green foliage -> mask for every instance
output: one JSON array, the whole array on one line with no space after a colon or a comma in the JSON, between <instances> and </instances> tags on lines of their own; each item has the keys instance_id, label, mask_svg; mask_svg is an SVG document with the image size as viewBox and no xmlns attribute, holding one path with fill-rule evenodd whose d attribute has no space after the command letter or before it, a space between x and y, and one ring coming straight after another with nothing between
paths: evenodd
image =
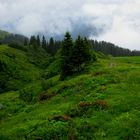
<instances>
[{"instance_id":1,"label":"green foliage","mask_svg":"<svg viewBox=\"0 0 140 140\"><path fill-rule=\"evenodd\" d=\"M28 46L29 42L29 41L26 37L24 40L24 44L23 42L24 46Z\"/></svg>"},{"instance_id":2,"label":"green foliage","mask_svg":"<svg viewBox=\"0 0 140 140\"><path fill-rule=\"evenodd\" d=\"M8 46L14 48L21 50L26 52L27 50L27 48L20 43L18 42L14 42L14 41L10 43L9 42Z\"/></svg>"},{"instance_id":3,"label":"green foliage","mask_svg":"<svg viewBox=\"0 0 140 140\"><path fill-rule=\"evenodd\" d=\"M31 103L32 102L37 100L37 98L36 98L38 94L42 91L42 86L39 84L34 84L30 86L28 86L24 88L19 91L19 95L20 99L24 100L23 101Z\"/></svg>"},{"instance_id":4,"label":"green foliage","mask_svg":"<svg viewBox=\"0 0 140 140\"><path fill-rule=\"evenodd\" d=\"M72 49L71 55L70 59L73 71L77 71L80 72L91 59L91 57L89 45L87 40L82 38L79 36L78 36L77 40L76 40L73 48ZM93 55L92 57L94 57Z\"/></svg>"},{"instance_id":5,"label":"green foliage","mask_svg":"<svg viewBox=\"0 0 140 140\"><path fill-rule=\"evenodd\" d=\"M44 91L45 89L45 91L49 89L55 85L57 84L57 77L52 77L54 78L46 79L48 80L42 79L41 84Z\"/></svg>"},{"instance_id":6,"label":"green foliage","mask_svg":"<svg viewBox=\"0 0 140 140\"><path fill-rule=\"evenodd\" d=\"M36 38L37 42L37 44L40 48L41 44L41 43L39 35L37 35L37 40Z\"/></svg>"},{"instance_id":7,"label":"green foliage","mask_svg":"<svg viewBox=\"0 0 140 140\"><path fill-rule=\"evenodd\" d=\"M55 50L54 46L55 48L54 44L55 44L53 37L51 37L48 44L47 48L47 52L53 55L56 53L54 52Z\"/></svg>"},{"instance_id":8,"label":"green foliage","mask_svg":"<svg viewBox=\"0 0 140 140\"><path fill-rule=\"evenodd\" d=\"M12 139L8 138L8 136L3 135L5 134L0 134L0 139L3 140L10 140Z\"/></svg>"},{"instance_id":9,"label":"green foliage","mask_svg":"<svg viewBox=\"0 0 140 140\"><path fill-rule=\"evenodd\" d=\"M5 31L0 30L0 39L3 39L10 34L11 33L9 33Z\"/></svg>"},{"instance_id":10,"label":"green foliage","mask_svg":"<svg viewBox=\"0 0 140 140\"><path fill-rule=\"evenodd\" d=\"M29 62L37 66L38 67L43 69L47 67L48 65L49 67L49 65L52 61L52 59L49 54L47 54L45 50L43 48L39 47L34 48L34 46L29 46L27 54Z\"/></svg>"},{"instance_id":11,"label":"green foliage","mask_svg":"<svg viewBox=\"0 0 140 140\"><path fill-rule=\"evenodd\" d=\"M96 61L96 56L93 54L91 55L90 47L88 42L86 38L84 39L79 36L78 37L74 43L73 42L70 34L67 32L65 35L64 40L62 44L61 53L61 70L60 79L63 80L68 76L73 74L73 73L82 71L85 67L90 61L90 60L95 61Z\"/></svg>"},{"instance_id":12,"label":"green foliage","mask_svg":"<svg viewBox=\"0 0 140 140\"><path fill-rule=\"evenodd\" d=\"M140 56L140 51L136 50L131 51L131 50L124 48L120 48L122 47L117 46L114 44L109 42L101 41L93 40L89 40L90 43L94 51L103 53L105 55L120 56Z\"/></svg>"},{"instance_id":13,"label":"green foliage","mask_svg":"<svg viewBox=\"0 0 140 140\"><path fill-rule=\"evenodd\" d=\"M66 139L87 140L85 139L106 140L123 140L127 139L140 140L140 101L140 88L139 84L140 80L140 73L139 69L140 63L140 57L120 57L116 58L110 57L105 57L100 54L95 53L99 61L92 63L92 60L88 65L88 70L70 77L69 77L64 81L59 81L59 70L55 70L61 60L57 61L60 57L59 52L47 67L38 69L38 66L30 63L26 52L6 46L0 46L0 80L8 86L14 87L10 82L17 84L17 91L6 92L0 95L0 139L8 140L31 139ZM43 75L46 70L55 72L54 76L48 79ZM12 91L12 88L8 89Z\"/></svg>"},{"instance_id":14,"label":"green foliage","mask_svg":"<svg viewBox=\"0 0 140 140\"><path fill-rule=\"evenodd\" d=\"M0 49L0 88L1 92L6 91L12 90L16 90L21 88L26 84L38 78L39 78L39 70L34 66L28 62L27 58L23 51L18 50L13 48L10 48L6 46L1 46L6 49L4 50Z\"/></svg>"},{"instance_id":15,"label":"green foliage","mask_svg":"<svg viewBox=\"0 0 140 140\"><path fill-rule=\"evenodd\" d=\"M36 139L36 134L39 138L40 137L47 140L47 139L49 140L53 139L51 140L56 139L67 139L68 137L68 131L69 131L67 127L66 129L67 123L61 122L50 122L44 127L40 127L35 130L35 133L34 131L31 135L30 133L29 139Z\"/></svg>"},{"instance_id":16,"label":"green foliage","mask_svg":"<svg viewBox=\"0 0 140 140\"><path fill-rule=\"evenodd\" d=\"M47 45L45 37L43 35L42 40L42 47L45 51L47 46Z\"/></svg>"},{"instance_id":17,"label":"green foliage","mask_svg":"<svg viewBox=\"0 0 140 140\"><path fill-rule=\"evenodd\" d=\"M47 79L59 74L61 69L60 67L61 63L61 61L59 57L58 59L56 58L45 70L42 77Z\"/></svg>"},{"instance_id":18,"label":"green foliage","mask_svg":"<svg viewBox=\"0 0 140 140\"><path fill-rule=\"evenodd\" d=\"M71 54L71 50L73 46L73 44L71 36L69 32L68 31L65 35L64 40L62 44L61 53L61 61L62 59L61 64L61 74L60 79L62 80L68 75L70 75L72 67L71 69L71 65L70 60Z\"/></svg>"},{"instance_id":19,"label":"green foliage","mask_svg":"<svg viewBox=\"0 0 140 140\"><path fill-rule=\"evenodd\" d=\"M35 36L31 36L29 44L35 47L37 47L37 41Z\"/></svg>"}]
</instances>

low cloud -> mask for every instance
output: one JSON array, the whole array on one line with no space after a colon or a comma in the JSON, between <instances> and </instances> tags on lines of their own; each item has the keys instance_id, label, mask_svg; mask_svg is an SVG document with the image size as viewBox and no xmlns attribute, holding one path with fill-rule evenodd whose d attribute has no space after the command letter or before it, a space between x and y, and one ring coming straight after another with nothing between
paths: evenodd
<instances>
[{"instance_id":1,"label":"low cloud","mask_svg":"<svg viewBox=\"0 0 140 140\"><path fill-rule=\"evenodd\" d=\"M6 30L11 31L9 32L20 33L29 36L32 34L41 33L46 34L50 36L54 35L55 36L61 36L64 32L68 30L72 32L74 37L75 36L82 33L94 39L110 41L120 46L132 49L136 49L140 50L140 8L140 4L139 0L96 0L60 0L39 0L41 1L35 0L0 0L0 18L1 20L0 24L0 28Z\"/></svg>"},{"instance_id":2,"label":"low cloud","mask_svg":"<svg viewBox=\"0 0 140 140\"><path fill-rule=\"evenodd\" d=\"M140 2L133 0L135 1L127 1L129 2L122 1L124 2L108 3L104 4L97 2L99 3L92 3L84 5L83 9L87 15L93 16L92 15L97 16L95 17L97 18L92 21L95 26L98 27L103 28L104 30L104 32L103 32L97 37L91 35L91 38L95 38L98 40L103 40L111 42L123 47L128 48L133 50L134 49L140 50L140 7Z\"/></svg>"}]
</instances>

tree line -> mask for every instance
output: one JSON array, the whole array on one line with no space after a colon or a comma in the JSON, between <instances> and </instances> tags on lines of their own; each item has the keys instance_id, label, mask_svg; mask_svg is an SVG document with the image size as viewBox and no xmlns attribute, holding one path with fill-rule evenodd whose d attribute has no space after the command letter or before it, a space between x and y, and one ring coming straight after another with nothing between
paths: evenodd
<instances>
[{"instance_id":1,"label":"tree line","mask_svg":"<svg viewBox=\"0 0 140 140\"><path fill-rule=\"evenodd\" d=\"M12 42L17 42L15 43L23 44L25 40L28 40L28 38L22 35L18 34L9 34L7 35L3 38L0 39L0 44L8 44Z\"/></svg>"},{"instance_id":2,"label":"tree line","mask_svg":"<svg viewBox=\"0 0 140 140\"><path fill-rule=\"evenodd\" d=\"M101 41L93 40L89 40L89 41L91 45L93 50L97 52L101 52L105 54L105 55L120 56L140 56L140 51L134 50L132 51L128 49L122 48L118 46L117 46L114 44L109 42Z\"/></svg>"},{"instance_id":3,"label":"tree line","mask_svg":"<svg viewBox=\"0 0 140 140\"><path fill-rule=\"evenodd\" d=\"M112 43L104 41L91 40L87 40L89 43L93 51L100 52L101 52L106 55L119 56L140 56L140 51L134 50L132 51L128 49L120 47ZM56 53L60 48L63 41L61 40L54 40L54 39L52 36L47 42L44 36L42 37L42 41L39 40L41 40L39 36L31 36L29 43L31 45L38 46L42 46L43 49L50 54L55 55Z\"/></svg>"},{"instance_id":4,"label":"tree line","mask_svg":"<svg viewBox=\"0 0 140 140\"><path fill-rule=\"evenodd\" d=\"M22 35L16 34L9 34L4 38L0 40L0 44L9 44L14 47L15 45L15 48L17 43L17 48L22 48L22 50L26 50L27 49L20 45L28 46L26 45L33 45L35 47L39 47L39 46L43 48L44 50L50 54L55 55L58 50L60 49L62 42L62 40L56 40L52 37L51 37L48 39L45 38L45 36L40 37L39 35L35 36L30 36L32 37L28 38ZM97 52L101 52L106 55L119 56L140 56L140 51L136 50L131 51L131 50L120 47L112 43L104 41L90 40L88 40L93 50Z\"/></svg>"},{"instance_id":5,"label":"tree line","mask_svg":"<svg viewBox=\"0 0 140 140\"><path fill-rule=\"evenodd\" d=\"M35 36L31 36L29 40L25 39L24 44L26 46L30 45L34 46L34 48L42 47L46 52L52 55L55 55L58 49L60 48L62 41L56 40L52 37L48 40L46 40L45 36L41 36L43 37L41 39L39 35Z\"/></svg>"}]
</instances>

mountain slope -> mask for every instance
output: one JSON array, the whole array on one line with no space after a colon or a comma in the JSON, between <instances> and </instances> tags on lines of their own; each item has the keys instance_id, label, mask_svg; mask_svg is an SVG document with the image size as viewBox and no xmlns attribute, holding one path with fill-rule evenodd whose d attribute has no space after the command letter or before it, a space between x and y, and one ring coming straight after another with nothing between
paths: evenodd
<instances>
[{"instance_id":1,"label":"mountain slope","mask_svg":"<svg viewBox=\"0 0 140 140\"><path fill-rule=\"evenodd\" d=\"M7 90L14 90L19 89L24 86L24 84L28 83L38 78L40 74L39 73L39 69L34 66L34 65L30 63L27 56L24 51L23 51L9 47L5 45L0 45L0 92Z\"/></svg>"},{"instance_id":2,"label":"mountain slope","mask_svg":"<svg viewBox=\"0 0 140 140\"><path fill-rule=\"evenodd\" d=\"M140 139L140 111L140 85L139 87L140 80L140 73L139 69L140 65L140 57L117 57L119 58L101 59L97 62L90 65L87 72L84 72L76 76L70 77L64 81L59 81L59 75L53 77L43 82L43 87L44 91L39 93L37 97L38 101L35 103L31 103L23 102L19 97L20 91L12 92L5 93L0 95L1 110L0 115L0 139L4 140L33 139L44 139L48 140L53 139L63 140L67 139L80 140L89 139L100 140L114 140L123 139L121 140L130 139L136 140ZM39 86L37 83L35 87Z\"/></svg>"},{"instance_id":3,"label":"mountain slope","mask_svg":"<svg viewBox=\"0 0 140 140\"><path fill-rule=\"evenodd\" d=\"M9 35L10 35L10 33L2 30L0 30L0 40L3 39Z\"/></svg>"},{"instance_id":4,"label":"mountain slope","mask_svg":"<svg viewBox=\"0 0 140 140\"><path fill-rule=\"evenodd\" d=\"M28 40L28 38L27 37L20 34L16 34L10 33L6 31L0 30L0 43L3 44L8 44L12 42L17 42L21 44L24 44L25 39Z\"/></svg>"}]
</instances>

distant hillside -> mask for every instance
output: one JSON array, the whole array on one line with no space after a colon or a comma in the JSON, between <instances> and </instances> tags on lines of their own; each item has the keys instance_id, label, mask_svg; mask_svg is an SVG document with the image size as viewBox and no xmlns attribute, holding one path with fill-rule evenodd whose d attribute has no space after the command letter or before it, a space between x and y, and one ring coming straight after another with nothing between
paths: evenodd
<instances>
[{"instance_id":1,"label":"distant hillside","mask_svg":"<svg viewBox=\"0 0 140 140\"><path fill-rule=\"evenodd\" d=\"M0 40L5 38L6 37L10 35L10 33L2 30L0 30Z\"/></svg>"},{"instance_id":2,"label":"distant hillside","mask_svg":"<svg viewBox=\"0 0 140 140\"><path fill-rule=\"evenodd\" d=\"M90 43L92 48L94 51L103 53L104 55L121 56L140 56L140 51L138 50L132 50L132 51L128 49L121 47L109 42L104 41L90 40L89 41ZM15 42L22 45L25 43L25 39L28 43L29 41L28 37L19 34L15 34L9 33L5 31L0 30L0 44L9 44L13 42ZM47 35L46 39L47 45L43 48L49 53L53 55L57 54L56 53L60 48L62 41L62 35L58 37L59 36L50 37L51 35L46 33L44 34ZM85 27L85 29L81 29L81 31L80 35L83 36L88 36L88 34L86 34L86 32L90 32L90 28L86 31L84 30L88 28ZM74 39L76 38L77 34L74 34L74 32L72 32L72 35ZM98 34L96 30L95 34ZM42 38L40 38L40 41L42 41ZM40 36L43 36L41 33ZM34 37L36 36L31 36ZM49 40L49 36L50 38Z\"/></svg>"},{"instance_id":3,"label":"distant hillside","mask_svg":"<svg viewBox=\"0 0 140 140\"><path fill-rule=\"evenodd\" d=\"M27 37L19 34L13 34L6 31L0 30L0 44L8 44L12 42L17 42L21 44L23 44L25 40L25 39L29 39Z\"/></svg>"},{"instance_id":4,"label":"distant hillside","mask_svg":"<svg viewBox=\"0 0 140 140\"><path fill-rule=\"evenodd\" d=\"M116 57L117 56L140 56L140 51L136 50L131 51L131 50L121 47L118 46L112 43L104 41L90 40L89 41L91 45L93 50L97 52L101 52L106 55L111 55Z\"/></svg>"}]
</instances>

